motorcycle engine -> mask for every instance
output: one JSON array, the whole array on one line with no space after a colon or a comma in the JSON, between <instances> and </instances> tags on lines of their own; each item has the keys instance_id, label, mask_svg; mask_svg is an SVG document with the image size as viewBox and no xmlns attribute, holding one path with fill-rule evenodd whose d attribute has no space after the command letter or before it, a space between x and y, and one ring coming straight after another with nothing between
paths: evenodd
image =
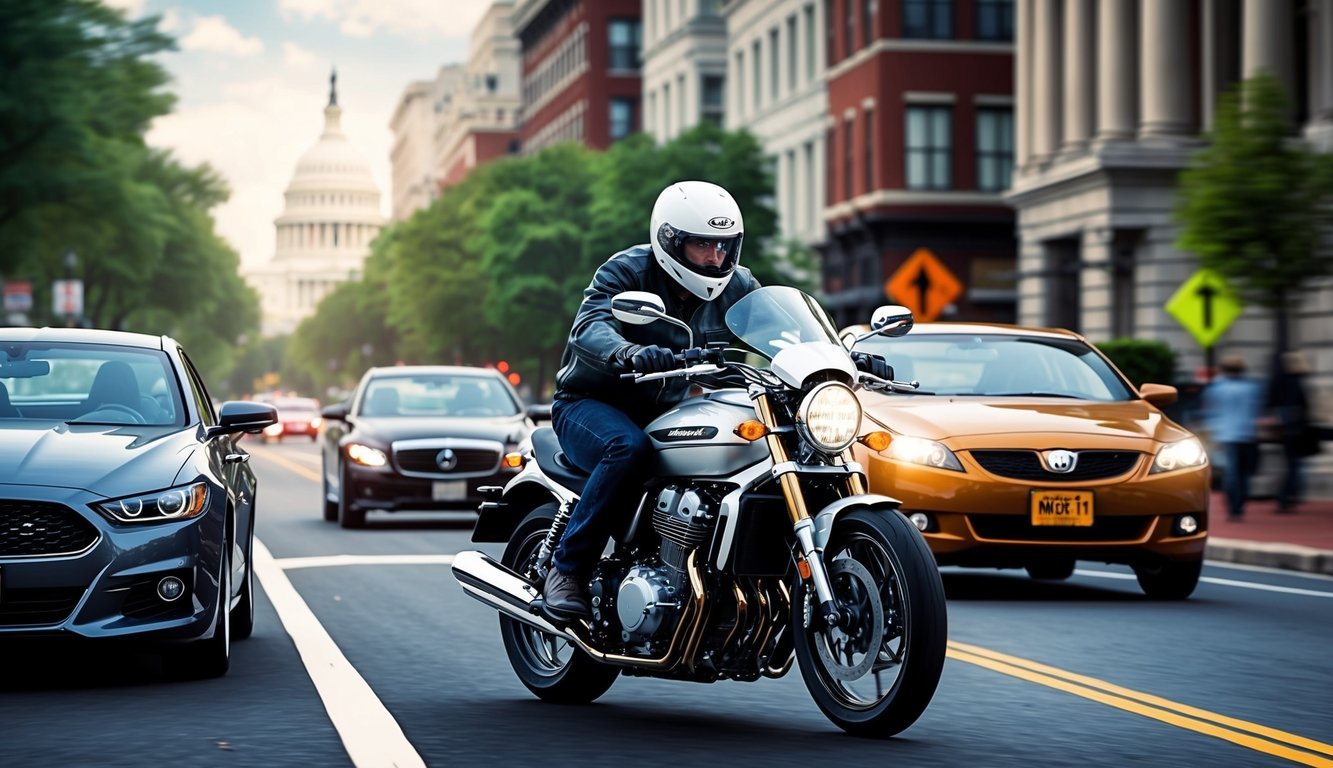
<instances>
[{"instance_id":1,"label":"motorcycle engine","mask_svg":"<svg viewBox=\"0 0 1333 768\"><path fill-rule=\"evenodd\" d=\"M653 514L654 529L661 537L660 564L637 563L626 572L619 586L615 603L624 642L648 641L663 627L673 627L683 605L681 596L689 591L686 570L689 554L711 536L716 524L717 495L710 488L669 485L660 491L654 503Z\"/></svg>"}]
</instances>

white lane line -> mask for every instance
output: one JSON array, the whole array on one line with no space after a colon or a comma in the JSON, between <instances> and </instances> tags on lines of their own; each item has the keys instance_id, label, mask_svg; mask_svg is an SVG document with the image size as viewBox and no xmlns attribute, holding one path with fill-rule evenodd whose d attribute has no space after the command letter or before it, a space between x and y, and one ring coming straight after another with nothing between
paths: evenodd
<instances>
[{"instance_id":1,"label":"white lane line","mask_svg":"<svg viewBox=\"0 0 1333 768\"><path fill-rule=\"evenodd\" d=\"M1200 581L1206 583L1264 591L1328 598L1333 598L1333 592L1322 591L1262 584L1211 577L1201 577ZM1132 574L1128 574L1077 569L1074 574L1091 577L1121 580L1133 580L1137 578Z\"/></svg>"},{"instance_id":2,"label":"white lane line","mask_svg":"<svg viewBox=\"0 0 1333 768\"><path fill-rule=\"evenodd\" d=\"M284 572L261 541L255 538L253 557L255 573L287 632L291 637L353 764L359 768L375 766L425 767L424 761L404 735L403 731L369 686L343 654L292 585Z\"/></svg>"},{"instance_id":3,"label":"white lane line","mask_svg":"<svg viewBox=\"0 0 1333 768\"><path fill-rule=\"evenodd\" d=\"M1210 567L1240 570L1293 577L1302 579L1333 582L1333 575L1255 565L1209 560L1205 560L1205 564Z\"/></svg>"},{"instance_id":4,"label":"white lane line","mask_svg":"<svg viewBox=\"0 0 1333 768\"><path fill-rule=\"evenodd\" d=\"M420 564L441 565L450 565L454 559L454 555L341 555L298 557L275 559L275 564L284 571L304 568L361 565L416 565Z\"/></svg>"}]
</instances>

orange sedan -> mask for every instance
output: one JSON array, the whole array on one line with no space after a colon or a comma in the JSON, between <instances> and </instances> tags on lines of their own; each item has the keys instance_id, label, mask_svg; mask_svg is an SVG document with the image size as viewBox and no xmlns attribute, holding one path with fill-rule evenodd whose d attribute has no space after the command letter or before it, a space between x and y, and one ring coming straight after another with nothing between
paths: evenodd
<instances>
[{"instance_id":1,"label":"orange sedan","mask_svg":"<svg viewBox=\"0 0 1333 768\"><path fill-rule=\"evenodd\" d=\"M1183 599L1191 594L1199 579L1207 535L1210 468L1201 442L1158 410L1176 401L1176 388L1157 384L1131 385L1107 359L1080 335L1068 331L985 324L919 324L906 336L894 339L877 336L859 342L856 349L881 354L894 366L895 380L920 382L912 394L860 392L867 429L886 429L894 440L878 454L857 443L857 458L867 470L870 491L900 499L903 511L921 531L941 565L1026 569L1033 578L1069 578L1078 559L1131 565L1144 592L1155 599Z\"/></svg>"}]
</instances>

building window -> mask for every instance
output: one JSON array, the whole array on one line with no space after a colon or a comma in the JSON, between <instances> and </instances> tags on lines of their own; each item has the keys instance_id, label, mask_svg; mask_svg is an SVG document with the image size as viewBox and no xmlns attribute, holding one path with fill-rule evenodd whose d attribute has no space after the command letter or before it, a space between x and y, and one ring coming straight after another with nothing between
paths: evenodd
<instances>
[{"instance_id":1,"label":"building window","mask_svg":"<svg viewBox=\"0 0 1333 768\"><path fill-rule=\"evenodd\" d=\"M861 0L862 4L863 26L863 45L868 48L875 38L874 29L874 18L877 4L876 0Z\"/></svg>"},{"instance_id":2,"label":"building window","mask_svg":"<svg viewBox=\"0 0 1333 768\"><path fill-rule=\"evenodd\" d=\"M976 13L976 35L978 39L992 41L1013 41L1013 0L977 0Z\"/></svg>"},{"instance_id":3,"label":"building window","mask_svg":"<svg viewBox=\"0 0 1333 768\"><path fill-rule=\"evenodd\" d=\"M816 54L816 47L815 10L813 5L807 5L804 9L805 39L805 45L806 83L812 82L815 78L816 70L815 58Z\"/></svg>"},{"instance_id":4,"label":"building window","mask_svg":"<svg viewBox=\"0 0 1333 768\"><path fill-rule=\"evenodd\" d=\"M849 118L844 125L844 164L844 199L849 200L853 198L853 186L852 181L854 157L853 149L854 131L854 120Z\"/></svg>"},{"instance_id":5,"label":"building window","mask_svg":"<svg viewBox=\"0 0 1333 768\"><path fill-rule=\"evenodd\" d=\"M834 8L832 0L824 0L824 11L826 42L826 66L830 68L837 62L836 52L836 24L834 14Z\"/></svg>"},{"instance_id":6,"label":"building window","mask_svg":"<svg viewBox=\"0 0 1333 768\"><path fill-rule=\"evenodd\" d=\"M628 98L612 98L610 102L610 137L612 141L620 140L632 133L634 128L634 99Z\"/></svg>"},{"instance_id":7,"label":"building window","mask_svg":"<svg viewBox=\"0 0 1333 768\"><path fill-rule=\"evenodd\" d=\"M985 108L977 111L976 143L977 185L980 191L994 192L1006 189L1010 186L1013 163L1013 124L1011 109Z\"/></svg>"},{"instance_id":8,"label":"building window","mask_svg":"<svg viewBox=\"0 0 1333 768\"><path fill-rule=\"evenodd\" d=\"M845 28L845 44L848 57L856 50L855 43L856 9L856 0L843 0L844 4Z\"/></svg>"},{"instance_id":9,"label":"building window","mask_svg":"<svg viewBox=\"0 0 1333 768\"><path fill-rule=\"evenodd\" d=\"M874 110L867 109L864 114L864 137L865 141L864 166L865 192L869 193L875 191L874 156L874 149L875 145L874 136Z\"/></svg>"},{"instance_id":10,"label":"building window","mask_svg":"<svg viewBox=\"0 0 1333 768\"><path fill-rule=\"evenodd\" d=\"M762 72L761 42L757 40L753 44L752 53L754 76L752 88L754 97L753 104L756 111L758 111L761 105L762 87L761 88Z\"/></svg>"},{"instance_id":11,"label":"building window","mask_svg":"<svg viewBox=\"0 0 1333 768\"><path fill-rule=\"evenodd\" d=\"M614 19L609 22L609 60L611 70L638 70L641 65L641 22L637 20Z\"/></svg>"},{"instance_id":12,"label":"building window","mask_svg":"<svg viewBox=\"0 0 1333 768\"><path fill-rule=\"evenodd\" d=\"M787 35L787 59L788 87L789 93L795 93L797 89L797 72L798 66L797 62L799 46L799 42L797 38L797 18L794 13L786 20Z\"/></svg>"},{"instance_id":13,"label":"building window","mask_svg":"<svg viewBox=\"0 0 1333 768\"><path fill-rule=\"evenodd\" d=\"M907 38L928 39L952 39L952 0L903 0L903 36Z\"/></svg>"},{"instance_id":14,"label":"building window","mask_svg":"<svg viewBox=\"0 0 1333 768\"><path fill-rule=\"evenodd\" d=\"M775 27L770 30L769 36L770 56L770 102L776 102L779 98L780 70L779 29Z\"/></svg>"},{"instance_id":15,"label":"building window","mask_svg":"<svg viewBox=\"0 0 1333 768\"><path fill-rule=\"evenodd\" d=\"M908 188L916 190L946 190L951 188L951 108L946 106L913 106L908 108L906 116L906 179Z\"/></svg>"},{"instance_id":16,"label":"building window","mask_svg":"<svg viewBox=\"0 0 1333 768\"><path fill-rule=\"evenodd\" d=\"M735 55L734 80L735 80L735 101L736 113L738 117L744 113L745 83L745 56L744 51L737 51Z\"/></svg>"},{"instance_id":17,"label":"building window","mask_svg":"<svg viewBox=\"0 0 1333 768\"><path fill-rule=\"evenodd\" d=\"M724 107L724 78L719 75L704 75L701 79L701 106L702 118L712 122L719 126L723 125Z\"/></svg>"}]
</instances>

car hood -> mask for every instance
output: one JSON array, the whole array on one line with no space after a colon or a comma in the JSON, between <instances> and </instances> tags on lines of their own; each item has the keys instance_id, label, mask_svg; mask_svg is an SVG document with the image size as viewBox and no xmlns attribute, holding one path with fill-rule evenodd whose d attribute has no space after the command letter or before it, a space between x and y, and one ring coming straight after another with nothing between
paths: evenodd
<instances>
[{"instance_id":1,"label":"car hood","mask_svg":"<svg viewBox=\"0 0 1333 768\"><path fill-rule=\"evenodd\" d=\"M531 430L524 416L517 415L513 417L493 418L401 417L379 418L360 417L355 424L354 436L376 439L387 442L429 438L451 438L493 440L501 442L518 442Z\"/></svg>"},{"instance_id":2,"label":"car hood","mask_svg":"<svg viewBox=\"0 0 1333 768\"><path fill-rule=\"evenodd\" d=\"M179 427L78 425L56 424L9 426L0 430L0 484L77 488L108 497L124 495L169 487L197 445L189 430L182 432Z\"/></svg>"},{"instance_id":3,"label":"car hood","mask_svg":"<svg viewBox=\"0 0 1333 768\"><path fill-rule=\"evenodd\" d=\"M1166 442L1187 438L1191 434L1172 422L1154 406L1140 400L1109 403L1067 400L1058 398L1010 398L1003 400L957 397L887 396L876 393L863 393L861 398L867 417L895 432L929 439L949 441L954 438L979 438L968 442L992 442L981 438L1001 435L1011 444L1016 434L1075 434L1104 439L1153 440Z\"/></svg>"}]
</instances>

